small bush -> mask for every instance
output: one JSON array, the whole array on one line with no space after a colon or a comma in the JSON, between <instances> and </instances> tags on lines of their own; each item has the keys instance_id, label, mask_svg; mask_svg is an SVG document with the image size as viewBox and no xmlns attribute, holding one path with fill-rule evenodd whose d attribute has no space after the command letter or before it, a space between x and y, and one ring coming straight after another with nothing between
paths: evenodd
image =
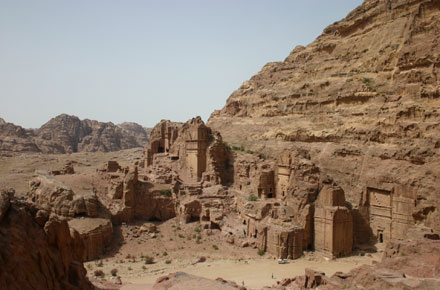
<instances>
[{"instance_id":1,"label":"small bush","mask_svg":"<svg viewBox=\"0 0 440 290\"><path fill-rule=\"evenodd\" d=\"M168 256L168 253L167 252L163 252L163 256Z\"/></svg>"},{"instance_id":2,"label":"small bush","mask_svg":"<svg viewBox=\"0 0 440 290\"><path fill-rule=\"evenodd\" d=\"M145 264L154 264L154 257L146 256L145 259Z\"/></svg>"},{"instance_id":3,"label":"small bush","mask_svg":"<svg viewBox=\"0 0 440 290\"><path fill-rule=\"evenodd\" d=\"M251 194L250 196L249 194L248 201L257 201L258 199L258 198L255 194Z\"/></svg>"},{"instance_id":4,"label":"small bush","mask_svg":"<svg viewBox=\"0 0 440 290\"><path fill-rule=\"evenodd\" d=\"M145 265L143 265L142 268L144 271L146 269Z\"/></svg>"},{"instance_id":5,"label":"small bush","mask_svg":"<svg viewBox=\"0 0 440 290\"><path fill-rule=\"evenodd\" d=\"M262 256L266 253L265 252L264 250L258 250L258 255Z\"/></svg>"},{"instance_id":6,"label":"small bush","mask_svg":"<svg viewBox=\"0 0 440 290\"><path fill-rule=\"evenodd\" d=\"M214 250L218 250L219 249L217 245L212 245L212 246Z\"/></svg>"},{"instance_id":7,"label":"small bush","mask_svg":"<svg viewBox=\"0 0 440 290\"><path fill-rule=\"evenodd\" d=\"M171 264L171 260L167 260L166 259L165 264Z\"/></svg>"},{"instance_id":8,"label":"small bush","mask_svg":"<svg viewBox=\"0 0 440 290\"><path fill-rule=\"evenodd\" d=\"M114 268L114 269L111 270L111 275L115 277L117 276L118 270Z\"/></svg>"},{"instance_id":9,"label":"small bush","mask_svg":"<svg viewBox=\"0 0 440 290\"><path fill-rule=\"evenodd\" d=\"M370 78L364 77L362 80L363 83L367 85L372 83L372 80Z\"/></svg>"},{"instance_id":10,"label":"small bush","mask_svg":"<svg viewBox=\"0 0 440 290\"><path fill-rule=\"evenodd\" d=\"M101 259L97 265L99 267L103 267L103 262Z\"/></svg>"},{"instance_id":11,"label":"small bush","mask_svg":"<svg viewBox=\"0 0 440 290\"><path fill-rule=\"evenodd\" d=\"M160 193L162 196L167 197L171 197L171 190L169 189L164 189L166 190L161 190Z\"/></svg>"},{"instance_id":12,"label":"small bush","mask_svg":"<svg viewBox=\"0 0 440 290\"><path fill-rule=\"evenodd\" d=\"M127 254L125 258L127 259L131 259L133 257L129 254Z\"/></svg>"},{"instance_id":13,"label":"small bush","mask_svg":"<svg viewBox=\"0 0 440 290\"><path fill-rule=\"evenodd\" d=\"M93 266L90 264L88 264L87 267L87 269L92 270Z\"/></svg>"},{"instance_id":14,"label":"small bush","mask_svg":"<svg viewBox=\"0 0 440 290\"><path fill-rule=\"evenodd\" d=\"M180 234L179 235L178 234L179 238L184 238L184 235Z\"/></svg>"},{"instance_id":15,"label":"small bush","mask_svg":"<svg viewBox=\"0 0 440 290\"><path fill-rule=\"evenodd\" d=\"M202 263L206 261L206 257L203 256L199 258L198 263Z\"/></svg>"},{"instance_id":16,"label":"small bush","mask_svg":"<svg viewBox=\"0 0 440 290\"><path fill-rule=\"evenodd\" d=\"M95 270L94 272L94 276L96 277L100 277L103 278L105 275L103 271L101 270Z\"/></svg>"},{"instance_id":17,"label":"small bush","mask_svg":"<svg viewBox=\"0 0 440 290\"><path fill-rule=\"evenodd\" d=\"M245 149L242 145L240 146L233 146L230 148L234 151L241 151L241 152L245 151Z\"/></svg>"},{"instance_id":18,"label":"small bush","mask_svg":"<svg viewBox=\"0 0 440 290\"><path fill-rule=\"evenodd\" d=\"M133 269L130 267L128 267L128 271L131 271Z\"/></svg>"}]
</instances>

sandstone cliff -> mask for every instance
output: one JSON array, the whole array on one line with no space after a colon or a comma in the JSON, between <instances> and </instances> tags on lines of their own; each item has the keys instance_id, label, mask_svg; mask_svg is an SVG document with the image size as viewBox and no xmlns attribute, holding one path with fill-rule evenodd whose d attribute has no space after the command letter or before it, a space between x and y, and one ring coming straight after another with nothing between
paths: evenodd
<instances>
[{"instance_id":1,"label":"sandstone cliff","mask_svg":"<svg viewBox=\"0 0 440 290\"><path fill-rule=\"evenodd\" d=\"M79 238L78 232L69 229L67 222L55 216L50 217L42 217L39 210L32 205L12 199L13 193L9 191L0 193L1 214L0 223L0 288L5 290L14 289L54 289L85 290L94 288L86 277L86 271L82 263L83 245Z\"/></svg>"},{"instance_id":2,"label":"sandstone cliff","mask_svg":"<svg viewBox=\"0 0 440 290\"><path fill-rule=\"evenodd\" d=\"M111 122L105 123L86 119L81 121L78 117L62 114L50 120L40 128L35 130L29 130L13 124L12 123L0 122L0 152L31 152L54 153L93 152L99 151L103 152L114 151L144 146L148 141L149 130L135 123L123 123L119 125L115 125Z\"/></svg>"},{"instance_id":3,"label":"sandstone cliff","mask_svg":"<svg viewBox=\"0 0 440 290\"><path fill-rule=\"evenodd\" d=\"M330 175L345 192L347 199L355 211L355 241L364 243L369 235L362 225L370 224L374 235L379 239L385 235L389 238L393 236L405 236L405 225L412 224L425 225L440 231L439 197L440 157L440 47L438 41L440 33L440 1L434 0L387 1L383 0L371 0L365 2L349 14L346 18L327 27L315 41L306 47L297 46L283 62L270 63L232 94L223 109L212 114L207 125L221 133L225 141L274 156L286 148L308 151L312 160L325 173ZM379 218L378 210L384 206L389 212L384 219Z\"/></svg>"}]
</instances>

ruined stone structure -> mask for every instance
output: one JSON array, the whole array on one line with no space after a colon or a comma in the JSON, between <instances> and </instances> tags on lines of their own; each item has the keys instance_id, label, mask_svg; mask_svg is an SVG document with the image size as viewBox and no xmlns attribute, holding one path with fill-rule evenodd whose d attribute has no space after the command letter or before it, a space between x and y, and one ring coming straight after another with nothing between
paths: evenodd
<instances>
[{"instance_id":1,"label":"ruined stone structure","mask_svg":"<svg viewBox=\"0 0 440 290\"><path fill-rule=\"evenodd\" d=\"M272 198L276 197L275 191L275 187L274 174L273 170L264 170L266 171L262 171L259 177L259 181L257 190L259 199L260 198Z\"/></svg>"},{"instance_id":2,"label":"ruined stone structure","mask_svg":"<svg viewBox=\"0 0 440 290\"><path fill-rule=\"evenodd\" d=\"M281 197L281 198L286 196L290 178L291 170L290 166L292 161L290 156L291 155L286 152L284 152L279 156L278 160L277 169L277 184L276 191L277 195Z\"/></svg>"},{"instance_id":3,"label":"ruined stone structure","mask_svg":"<svg viewBox=\"0 0 440 290\"><path fill-rule=\"evenodd\" d=\"M301 256L303 252L303 238L304 230L287 223L279 225L268 220L261 222L257 222L252 219L247 219L247 228L246 232L248 237L256 240L256 245L258 249L266 252L279 258L287 259L295 259Z\"/></svg>"},{"instance_id":4,"label":"ruined stone structure","mask_svg":"<svg viewBox=\"0 0 440 290\"><path fill-rule=\"evenodd\" d=\"M202 122L198 122L196 121L192 127L191 125L187 132L187 137L185 141L186 163L189 175L193 180L200 181L202 174L206 171L207 163L206 157L208 142L208 135L211 133L209 128Z\"/></svg>"},{"instance_id":5,"label":"ruined stone structure","mask_svg":"<svg viewBox=\"0 0 440 290\"><path fill-rule=\"evenodd\" d=\"M237 183L234 187L237 191L237 210L241 215L246 226L245 232L247 237L255 241L257 247L262 250L281 258L298 258L305 249L315 249L336 257L347 255L351 253L353 246L353 220L352 213L347 207L343 190L335 185L331 178L324 174L310 161L306 151L283 151L275 163L239 153L235 158L234 169ZM247 199L249 195L258 193L258 200Z\"/></svg>"},{"instance_id":6,"label":"ruined stone structure","mask_svg":"<svg viewBox=\"0 0 440 290\"><path fill-rule=\"evenodd\" d=\"M387 242L393 238L403 238L406 236L406 232L415 225L415 221L412 215L416 209L416 201L411 192L407 192L403 187L385 186L382 184L381 188L373 187L373 185L366 188L367 198L367 206L369 210L369 222L373 235L379 243Z\"/></svg>"},{"instance_id":7,"label":"ruined stone structure","mask_svg":"<svg viewBox=\"0 0 440 290\"><path fill-rule=\"evenodd\" d=\"M338 187L325 186L320 193L317 202L315 203L314 224L314 246L315 250L324 252L332 256L338 257L348 255L352 252L353 242L353 221L352 214L346 206L345 198L343 190Z\"/></svg>"},{"instance_id":8,"label":"ruined stone structure","mask_svg":"<svg viewBox=\"0 0 440 290\"><path fill-rule=\"evenodd\" d=\"M152 132L149 145L146 148L144 154L144 166L155 166L154 172L167 172L166 174L178 176L182 186L188 186L197 187L197 184L202 183L208 185L212 185L224 183L228 180L229 171L225 169L229 166L229 153L222 140L221 136L206 126L200 117L196 117L183 124L163 121L156 126ZM168 179L165 183L171 183L172 179Z\"/></svg>"},{"instance_id":9,"label":"ruined stone structure","mask_svg":"<svg viewBox=\"0 0 440 290\"><path fill-rule=\"evenodd\" d=\"M144 166L149 166L153 164L153 158L154 154L161 153L168 153L172 145L178 137L178 131L182 124L182 123L171 122L167 120L163 120L155 126L150 135L150 141L145 149L144 154Z\"/></svg>"}]
</instances>

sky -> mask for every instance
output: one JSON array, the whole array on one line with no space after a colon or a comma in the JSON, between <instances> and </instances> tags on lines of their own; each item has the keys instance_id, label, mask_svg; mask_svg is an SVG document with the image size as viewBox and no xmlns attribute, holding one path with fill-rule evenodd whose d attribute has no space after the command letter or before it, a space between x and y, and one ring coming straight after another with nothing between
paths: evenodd
<instances>
[{"instance_id":1,"label":"sky","mask_svg":"<svg viewBox=\"0 0 440 290\"><path fill-rule=\"evenodd\" d=\"M320 35L325 27L345 17L349 12L362 3L360 0L141 0L0 0L0 117L8 121L30 129L39 127L51 118L63 113L75 115L79 117L114 123L135 122L150 128L162 119L182 122L199 115L206 121L214 110L221 109L232 92L261 69L268 62L284 60L296 45L307 45Z\"/></svg>"}]
</instances>

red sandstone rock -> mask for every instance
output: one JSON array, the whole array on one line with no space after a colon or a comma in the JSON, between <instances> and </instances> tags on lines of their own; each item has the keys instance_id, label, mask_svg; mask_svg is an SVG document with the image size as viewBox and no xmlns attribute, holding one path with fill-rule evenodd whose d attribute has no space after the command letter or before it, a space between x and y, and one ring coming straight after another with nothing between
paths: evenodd
<instances>
[{"instance_id":1,"label":"red sandstone rock","mask_svg":"<svg viewBox=\"0 0 440 290\"><path fill-rule=\"evenodd\" d=\"M82 259L83 246L79 239L77 232L70 232L66 221L53 217L42 226L36 223L34 217L35 209L23 203L13 202L6 214L0 222L0 288L6 290L11 289L34 289L38 290L55 289L82 290L95 289L86 277L86 271L82 264Z\"/></svg>"},{"instance_id":2,"label":"red sandstone rock","mask_svg":"<svg viewBox=\"0 0 440 290\"><path fill-rule=\"evenodd\" d=\"M230 96L224 108L212 114L207 125L222 134L224 141L255 151L260 151L274 158L284 150L303 150L308 152L310 159L322 172L331 176L337 185L341 187L353 209L354 239L355 244L409 237L407 229L420 226L432 228L436 234L440 232L440 217L438 192L440 175L440 139L439 114L440 98L439 66L440 48L437 42L440 26L439 20L440 12L438 1L426 0L366 1L343 19L327 27L317 39L306 47L297 46L284 61L268 64Z\"/></svg>"},{"instance_id":3,"label":"red sandstone rock","mask_svg":"<svg viewBox=\"0 0 440 290\"><path fill-rule=\"evenodd\" d=\"M2 140L0 144L0 152L32 152L55 153L90 152L101 151L105 152L138 147L142 147L148 140L149 130L135 123L125 123L118 125L90 120L81 120L75 116L63 114L50 120L40 128L36 130L27 130L13 124L4 122L0 123L0 136Z\"/></svg>"},{"instance_id":4,"label":"red sandstone rock","mask_svg":"<svg viewBox=\"0 0 440 290\"><path fill-rule=\"evenodd\" d=\"M156 282L153 287L153 290L181 289L188 289L211 290L218 290L222 289L228 290L237 289L242 290L246 290L246 288L237 285L236 283L224 280L225 279L217 278L216 280L212 280L191 275L181 272L177 272L158 278Z\"/></svg>"}]
</instances>

